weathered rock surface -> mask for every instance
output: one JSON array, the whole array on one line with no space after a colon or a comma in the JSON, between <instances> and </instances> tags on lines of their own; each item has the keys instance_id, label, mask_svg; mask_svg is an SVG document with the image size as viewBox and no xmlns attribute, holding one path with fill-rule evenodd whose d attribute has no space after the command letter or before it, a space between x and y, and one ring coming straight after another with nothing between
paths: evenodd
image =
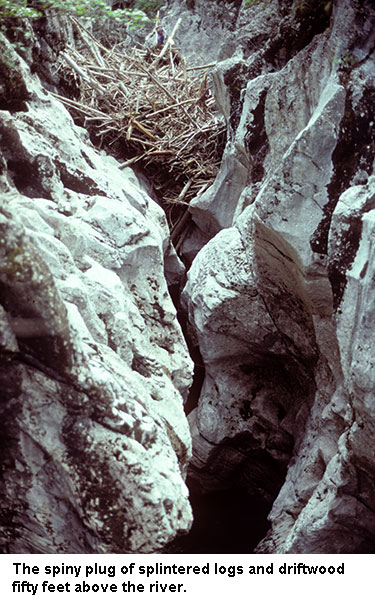
<instances>
[{"instance_id":1,"label":"weathered rock surface","mask_svg":"<svg viewBox=\"0 0 375 602\"><path fill-rule=\"evenodd\" d=\"M203 0L188 0L184 2L177 0L168 0L160 11L160 16L168 34L172 31L178 19L182 20L175 37L175 42L183 56L197 64L223 59L232 55L235 47L234 31L241 2L237 0L223 3L213 1L208 3Z\"/></svg>"},{"instance_id":2,"label":"weathered rock surface","mask_svg":"<svg viewBox=\"0 0 375 602\"><path fill-rule=\"evenodd\" d=\"M188 276L183 300L207 371L198 406L190 416L194 452L190 475L203 491L224 491L240 486L250 499L257 495L270 509L270 531L257 548L262 553L310 553L367 552L374 550L374 388L373 314L371 292L373 285L372 237L374 198L374 125L372 109L375 90L374 28L375 14L372 3L341 0L331 3L305 3L303 14L291 3L278 2L278 33L263 48L254 41L254 52L242 53L218 65L214 74L218 102L228 123L228 141L221 170L214 185L192 204L192 214L198 230L186 245L189 260L197 253ZM297 43L296 36L304 22L306 36Z\"/></svg>"},{"instance_id":3,"label":"weathered rock surface","mask_svg":"<svg viewBox=\"0 0 375 602\"><path fill-rule=\"evenodd\" d=\"M227 454L226 445L234 446L237 439L241 447L242 465L246 464L253 477L258 460L270 469L259 474L260 482L256 484L249 477L249 487L264 491L265 499L272 500L267 494L267 487L274 488L275 481L280 483L293 449L293 433L306 416L306 407L313 392L313 369L317 359L317 350L313 324L300 266L294 252L275 232L267 229L255 215L242 230L235 228L225 229L206 245L191 268L184 294L188 301L190 320L196 325L200 349L205 362L206 376L198 409L195 428L204 436L196 438L193 465L199 469L204 466L214 446L219 446L214 454L217 466L211 475L211 480L230 479L235 466L225 458ZM202 483L203 489L208 485L204 476Z\"/></svg>"},{"instance_id":4,"label":"weathered rock surface","mask_svg":"<svg viewBox=\"0 0 375 602\"><path fill-rule=\"evenodd\" d=\"M1 460L3 474L1 547L7 552L148 552L157 550L192 525L185 481L187 471L196 508L202 508L197 537L212 537L212 542L189 543L188 551L252 551L268 553L358 553L374 551L375 474L373 252L375 197L373 108L375 99L375 10L371 0L310 1L266 0L246 9L244 2L168 1L161 15L169 32L179 16L184 17L175 39L182 54L196 63L218 62L211 75L218 107L227 123L227 141L220 172L213 186L190 204L194 226L182 249L189 270L183 300L194 357L201 357L205 374L198 405L189 415L194 455L188 469L192 441L182 407L190 388L192 367L166 284L178 284L184 268L170 247L165 217L130 170L119 171L116 161L94 150L82 129L75 128L66 110L50 96L2 38L0 129L0 243ZM169 550L186 551L175 542Z\"/></svg>"},{"instance_id":5,"label":"weathered rock surface","mask_svg":"<svg viewBox=\"0 0 375 602\"><path fill-rule=\"evenodd\" d=\"M120 171L115 160L94 150L84 131L76 127L66 109L48 94L3 37L1 37L1 71L9 75L2 80L2 98L7 99L0 112L1 203L0 208L1 430L2 508L0 548L9 553L122 553L155 551L192 524L185 478L192 442L182 406L191 382L192 366L168 290L165 271L176 279L181 266L170 247L166 219L160 208L151 200L130 169Z\"/></svg>"}]
</instances>

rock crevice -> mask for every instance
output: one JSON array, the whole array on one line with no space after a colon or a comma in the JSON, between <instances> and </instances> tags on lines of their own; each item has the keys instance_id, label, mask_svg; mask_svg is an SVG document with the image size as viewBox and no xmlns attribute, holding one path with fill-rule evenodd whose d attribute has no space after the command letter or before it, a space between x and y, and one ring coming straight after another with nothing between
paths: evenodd
<instances>
[{"instance_id":1,"label":"rock crevice","mask_svg":"<svg viewBox=\"0 0 375 602\"><path fill-rule=\"evenodd\" d=\"M375 13L369 3L364 7L355 2L343 1L314 5L319 14L310 12L306 2L311 37L290 53L282 53L270 70L259 58L254 78L255 53L240 57L238 65L248 77L233 94L225 86L225 77L217 87L218 103L230 116L231 98L241 99L235 121L228 119L228 141L217 182L203 196L192 201L191 214L200 231L206 234L186 242L188 256L195 254L184 292L184 301L202 353L206 374L197 408L189 416L193 438L193 456L189 478L198 483L202 496L221 491L224 498L229 479L233 488L246 486L248 508L254 494L269 507L270 532L256 548L258 552L289 553L371 552L374 546L371 498L374 466L363 446L366 436L371 439L373 417L369 407L369 388L373 374L372 349L369 332L361 343L364 322L370 330L371 312L365 308L370 266L373 195L373 121L369 111L375 72L372 35ZM298 19L304 19L286 3L277 3L284 8L284 38L292 37ZM226 180L240 183L236 194L226 194L220 184ZM261 464L268 477L261 486L252 467ZM257 459L242 463L242 441L249 457L256 449ZM280 463L277 471L268 470L269 457ZM231 59L216 70L229 67Z\"/></svg>"},{"instance_id":2,"label":"rock crevice","mask_svg":"<svg viewBox=\"0 0 375 602\"><path fill-rule=\"evenodd\" d=\"M214 184L189 204L193 225L180 250L188 273L172 248L166 217L135 173L92 146L84 129L76 127L68 112L43 86L7 39L0 33L1 60L0 143L0 339L2 511L0 545L6 553L144 553L156 551L294 553L365 553L374 551L375 460L371 443L375 438L374 403L373 239L375 198L373 101L375 88L374 7L370 1L296 2L273 0L246 9L244 3L193 3L195 8L170 0L161 13L167 27L183 13L186 17L176 38L182 53L199 61L218 61L210 76L228 131L221 167ZM196 520L189 536L175 539L192 525L192 503ZM53 23L45 21L42 31L53 33ZM56 86L58 80L45 78L45 86ZM193 358L196 362L196 378L192 388Z\"/></svg>"}]
</instances>

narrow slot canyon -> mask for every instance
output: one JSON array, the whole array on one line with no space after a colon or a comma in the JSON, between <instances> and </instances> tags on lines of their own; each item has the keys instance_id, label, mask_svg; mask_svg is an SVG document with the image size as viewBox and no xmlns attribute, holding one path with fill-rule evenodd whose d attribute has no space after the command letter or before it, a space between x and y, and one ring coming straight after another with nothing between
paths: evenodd
<instances>
[{"instance_id":1,"label":"narrow slot canyon","mask_svg":"<svg viewBox=\"0 0 375 602\"><path fill-rule=\"evenodd\" d=\"M375 435L374 393L375 363L373 292L375 272L372 249L375 224L375 128L372 114L375 95L375 10L371 0L255 0L173 0L108 2L83 15L29 2L25 19L0 7L5 26L0 32L0 441L1 488L0 550L7 554L368 554L375 550L375 464L371 451ZM159 44L156 31L161 24L167 35Z\"/></svg>"}]
</instances>

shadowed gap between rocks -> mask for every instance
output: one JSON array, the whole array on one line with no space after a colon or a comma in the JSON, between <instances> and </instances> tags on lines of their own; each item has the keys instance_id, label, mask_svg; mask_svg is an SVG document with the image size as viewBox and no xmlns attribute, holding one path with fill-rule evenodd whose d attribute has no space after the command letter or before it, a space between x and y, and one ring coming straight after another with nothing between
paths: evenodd
<instances>
[{"instance_id":1,"label":"shadowed gap between rocks","mask_svg":"<svg viewBox=\"0 0 375 602\"><path fill-rule=\"evenodd\" d=\"M286 470L265 451L260 449L243 451L243 460L238 465L234 465L230 475L216 490L204 491L200 483L193 476L189 476L187 481L194 518L193 526L188 534L177 538L165 548L164 553L223 553L251 553L259 542L266 534L270 526L267 517L273 502L285 478ZM236 438L223 443L218 450L218 463L223 461L223 449L227 449L229 454L238 452L234 447L237 443ZM268 488L269 499L265 500L257 489ZM245 441L251 435L244 433L237 437Z\"/></svg>"},{"instance_id":2,"label":"shadowed gap between rocks","mask_svg":"<svg viewBox=\"0 0 375 602\"><path fill-rule=\"evenodd\" d=\"M266 311L273 322L274 330L257 345L255 332L250 331L247 345L252 351L229 369L224 361L215 373L208 367L204 397L210 400L206 406L202 402L199 435L195 432L196 454L190 468L188 482L195 521L189 534L173 542L167 550L180 553L250 553L266 534L268 527L267 516L284 482L289 461L292 455L295 443L293 432L303 428L315 389L314 368L316 357L313 330L308 307L304 305L299 279L294 277L290 267L292 260L285 264L286 250L282 240L276 239L272 232L258 226L256 234L257 246L256 258L260 277L258 287L267 301L263 300ZM179 317L192 357L199 365L187 408L188 414L198 405L204 374L195 334L189 337L191 330L186 317L180 308ZM218 436L214 425L211 437L209 427L205 430L204 424L209 424L210 411L206 409L210 403L217 409L222 405L228 409L223 414L219 411L220 420L224 421L230 410L237 426ZM306 330L306 346L296 345L292 334L287 331L280 321L279 310L287 304L289 312L299 324L303 324ZM262 288L272 275L276 281L275 289ZM275 244L280 252L280 262L275 261ZM234 391L230 384L241 381L242 385ZM205 335L210 336L210 328L208 324ZM207 384L210 377L214 385Z\"/></svg>"},{"instance_id":3,"label":"shadowed gap between rocks","mask_svg":"<svg viewBox=\"0 0 375 602\"><path fill-rule=\"evenodd\" d=\"M212 453L211 477L216 483L210 491L205 489L194 474L194 470L188 473L187 482L194 519L193 525L189 533L178 537L163 549L162 553L184 554L205 553L251 553L259 542L266 534L270 526L267 517L284 481L286 473L286 466L272 458L267 451L254 448L253 436L247 431L232 438L227 438ZM197 407L205 376L205 369L203 360L196 342L192 340L186 315L180 306L178 286L170 287L171 295L177 310L177 314L191 357L194 362L194 376L185 407L185 412L187 416ZM229 456L240 453L242 459L231 467L222 482L217 476L213 465L217 464L217 473L220 473L220 466L224 463L223 453Z\"/></svg>"}]
</instances>

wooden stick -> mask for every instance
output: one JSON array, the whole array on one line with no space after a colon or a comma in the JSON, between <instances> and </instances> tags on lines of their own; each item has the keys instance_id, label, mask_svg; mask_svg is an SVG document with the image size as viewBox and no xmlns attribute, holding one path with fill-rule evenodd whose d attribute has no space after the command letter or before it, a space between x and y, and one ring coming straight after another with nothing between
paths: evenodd
<instances>
[{"instance_id":1,"label":"wooden stick","mask_svg":"<svg viewBox=\"0 0 375 602\"><path fill-rule=\"evenodd\" d=\"M170 49L169 55L171 68L172 74L173 76L175 73L175 68L173 58L173 54L171 48Z\"/></svg>"},{"instance_id":2,"label":"wooden stick","mask_svg":"<svg viewBox=\"0 0 375 602\"><path fill-rule=\"evenodd\" d=\"M135 157L134 157L119 165L118 167L121 169L129 166L140 160L146 156L148 154L146 153L143 154L139 156Z\"/></svg>"},{"instance_id":3,"label":"wooden stick","mask_svg":"<svg viewBox=\"0 0 375 602\"><path fill-rule=\"evenodd\" d=\"M117 133L118 131L118 129L114 127L111 127L104 130L99 130L99 132L97 132L101 135L104 135L112 131Z\"/></svg>"},{"instance_id":4,"label":"wooden stick","mask_svg":"<svg viewBox=\"0 0 375 602\"><path fill-rule=\"evenodd\" d=\"M122 82L119 82L118 84L120 89L123 93L126 99L127 97L128 99L129 95L128 91L125 86Z\"/></svg>"},{"instance_id":5,"label":"wooden stick","mask_svg":"<svg viewBox=\"0 0 375 602\"><path fill-rule=\"evenodd\" d=\"M189 180L185 185L180 193L178 197L178 201L182 201L183 199L186 195L189 189L193 182L193 180Z\"/></svg>"},{"instance_id":6,"label":"wooden stick","mask_svg":"<svg viewBox=\"0 0 375 602\"><path fill-rule=\"evenodd\" d=\"M85 32L87 36L103 50L107 53L111 52L103 45L82 25L75 17L71 16L70 15L70 20L74 22L78 28L80 28Z\"/></svg>"},{"instance_id":7,"label":"wooden stick","mask_svg":"<svg viewBox=\"0 0 375 602\"><path fill-rule=\"evenodd\" d=\"M159 81L157 77L148 70L142 67L140 68L144 69L146 73L147 72L149 76L154 82L157 85L162 89L173 102L175 104L176 104L176 100L174 97L166 87ZM187 117L194 125L195 127L196 123L192 117L188 114L184 108L182 108L183 111Z\"/></svg>"},{"instance_id":8,"label":"wooden stick","mask_svg":"<svg viewBox=\"0 0 375 602\"><path fill-rule=\"evenodd\" d=\"M133 117L132 121L137 128L151 139L155 141L157 139L151 132L135 119Z\"/></svg>"},{"instance_id":9,"label":"wooden stick","mask_svg":"<svg viewBox=\"0 0 375 602\"><path fill-rule=\"evenodd\" d=\"M153 65L153 66L156 70L156 68L160 60L162 59L166 52L170 44L174 42L173 37L177 31L182 21L182 20L181 16L177 21L171 33L168 37L167 41L163 48L161 52L158 56Z\"/></svg>"},{"instance_id":10,"label":"wooden stick","mask_svg":"<svg viewBox=\"0 0 375 602\"><path fill-rule=\"evenodd\" d=\"M123 71L122 69L121 74L122 75L128 75L132 77L136 76L139 77L147 77L147 75L143 73L135 71Z\"/></svg>"},{"instance_id":11,"label":"wooden stick","mask_svg":"<svg viewBox=\"0 0 375 602\"><path fill-rule=\"evenodd\" d=\"M61 54L69 65L84 79L90 83L90 78L66 53L62 52Z\"/></svg>"},{"instance_id":12,"label":"wooden stick","mask_svg":"<svg viewBox=\"0 0 375 602\"><path fill-rule=\"evenodd\" d=\"M129 123L126 135L126 139L129 140L130 140L132 134L133 126L132 120L130 120Z\"/></svg>"},{"instance_id":13,"label":"wooden stick","mask_svg":"<svg viewBox=\"0 0 375 602\"><path fill-rule=\"evenodd\" d=\"M150 77L153 82L165 92L170 99L174 102L176 101L174 97L171 93L159 80L159 79L146 68L142 66L139 67Z\"/></svg>"},{"instance_id":14,"label":"wooden stick","mask_svg":"<svg viewBox=\"0 0 375 602\"><path fill-rule=\"evenodd\" d=\"M111 74L107 72L101 71L103 72L96 72L92 69L89 69L89 73L91 77L92 74L94 77L100 76L98 77L104 78L108 80L113 81L113 74Z\"/></svg>"},{"instance_id":15,"label":"wooden stick","mask_svg":"<svg viewBox=\"0 0 375 602\"><path fill-rule=\"evenodd\" d=\"M95 114L102 118L107 119L107 120L112 118L111 117L104 113L98 110L78 102L79 101L73 101L53 92L49 92L59 100L66 104L71 105L78 110L85 113L90 112Z\"/></svg>"},{"instance_id":16,"label":"wooden stick","mask_svg":"<svg viewBox=\"0 0 375 602\"><path fill-rule=\"evenodd\" d=\"M187 208L180 219L179 220L173 228L170 233L172 242L174 243L174 242L178 236L188 220L191 216L190 211L189 213L189 208Z\"/></svg>"},{"instance_id":17,"label":"wooden stick","mask_svg":"<svg viewBox=\"0 0 375 602\"><path fill-rule=\"evenodd\" d=\"M72 19L72 20L76 26L76 29L80 37L88 49L90 53L93 57L95 61L100 65L98 66L104 67L104 61L102 57L99 52L96 51L95 47L93 47L89 43L83 32L84 28L78 26L78 22L77 21Z\"/></svg>"},{"instance_id":18,"label":"wooden stick","mask_svg":"<svg viewBox=\"0 0 375 602\"><path fill-rule=\"evenodd\" d=\"M190 223L188 223L185 229L181 235L179 240L175 246L175 249L177 253L183 243L190 229Z\"/></svg>"},{"instance_id":19,"label":"wooden stick","mask_svg":"<svg viewBox=\"0 0 375 602\"><path fill-rule=\"evenodd\" d=\"M74 60L65 53L63 51L61 54L69 65L86 81L91 85L101 92L101 94L105 94L105 90L96 80L91 77L76 64Z\"/></svg>"},{"instance_id":20,"label":"wooden stick","mask_svg":"<svg viewBox=\"0 0 375 602\"><path fill-rule=\"evenodd\" d=\"M197 99L195 98L191 98L184 101L179 102L172 105L170 105L152 113L147 113L149 114L144 115L144 118L148 118L170 110L171 109L176 108L185 104L193 103L197 101Z\"/></svg>"},{"instance_id":21,"label":"wooden stick","mask_svg":"<svg viewBox=\"0 0 375 602\"><path fill-rule=\"evenodd\" d=\"M189 72L191 71L205 69L216 66L218 64L216 63L210 63L210 64L194 66L192 67L186 68L186 71Z\"/></svg>"},{"instance_id":22,"label":"wooden stick","mask_svg":"<svg viewBox=\"0 0 375 602\"><path fill-rule=\"evenodd\" d=\"M147 146L150 147L155 148L155 144L146 140L142 140L137 138L133 136L130 136L132 137L128 140L131 142L134 142L143 146L143 147Z\"/></svg>"},{"instance_id":23,"label":"wooden stick","mask_svg":"<svg viewBox=\"0 0 375 602\"><path fill-rule=\"evenodd\" d=\"M172 150L156 150L148 153L149 156L164 155L174 154L173 155L176 153Z\"/></svg>"}]
</instances>

